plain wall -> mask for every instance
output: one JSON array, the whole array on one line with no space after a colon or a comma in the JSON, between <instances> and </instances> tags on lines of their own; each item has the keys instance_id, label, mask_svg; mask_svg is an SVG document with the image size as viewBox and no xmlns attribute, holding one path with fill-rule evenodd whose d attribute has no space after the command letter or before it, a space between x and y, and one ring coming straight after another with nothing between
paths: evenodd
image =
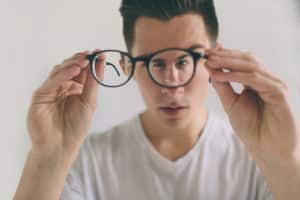
<instances>
[{"instance_id":1,"label":"plain wall","mask_svg":"<svg viewBox=\"0 0 300 200\"><path fill-rule=\"evenodd\" d=\"M0 200L11 200L19 180L30 144L26 126L26 115L32 93L46 78L54 65L58 64L64 59L79 51L86 50L92 50L96 48L114 48L125 50L125 47L121 31L121 19L118 11L120 0L103 1L95 0L80 1L62 0L43 1L33 0L23 1L9 0L1 0L0 17L1 30L0 35L1 76L0 83L1 98L0 109L1 138L0 149L1 156L0 175ZM216 4L221 27L220 40L225 47L250 51L262 59L266 66L288 83L291 89L291 98L299 114L300 81L298 77L300 73L300 60L299 13L293 1L263 0L242 1L238 0L226 1L217 0ZM144 109L144 105L139 94L135 83L131 82L128 86L116 89L99 88L99 105L90 132L102 131L120 122L133 116ZM221 106L215 93L212 88L208 103L209 108L223 114Z\"/></svg>"}]
</instances>

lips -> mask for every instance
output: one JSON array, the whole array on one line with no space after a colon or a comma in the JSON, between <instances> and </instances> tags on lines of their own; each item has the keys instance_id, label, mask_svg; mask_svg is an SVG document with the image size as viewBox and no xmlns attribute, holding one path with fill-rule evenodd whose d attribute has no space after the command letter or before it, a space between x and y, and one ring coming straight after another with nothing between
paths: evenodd
<instances>
[{"instance_id":1,"label":"lips","mask_svg":"<svg viewBox=\"0 0 300 200\"><path fill-rule=\"evenodd\" d=\"M169 106L164 106L159 108L161 112L168 115L169 116L175 116L181 113L187 108L186 106L178 105L171 105Z\"/></svg>"},{"instance_id":2,"label":"lips","mask_svg":"<svg viewBox=\"0 0 300 200\"><path fill-rule=\"evenodd\" d=\"M169 103L164 105L159 108L163 109L179 109L186 108L188 107L184 105L176 102L171 102L173 103Z\"/></svg>"},{"instance_id":3,"label":"lips","mask_svg":"<svg viewBox=\"0 0 300 200\"><path fill-rule=\"evenodd\" d=\"M175 107L160 107L160 109L171 110L177 110L187 108L183 106L177 106Z\"/></svg>"}]
</instances>

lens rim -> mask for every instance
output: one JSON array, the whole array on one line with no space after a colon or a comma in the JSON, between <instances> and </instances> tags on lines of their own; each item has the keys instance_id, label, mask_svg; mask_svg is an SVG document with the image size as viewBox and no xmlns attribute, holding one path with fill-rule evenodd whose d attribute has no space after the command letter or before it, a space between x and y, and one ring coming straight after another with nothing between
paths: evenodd
<instances>
[{"instance_id":1,"label":"lens rim","mask_svg":"<svg viewBox=\"0 0 300 200\"><path fill-rule=\"evenodd\" d=\"M132 58L129 53L123 51L112 49L108 49L106 50L98 51L92 54L87 57L90 63L92 73L94 78L97 82L98 83L103 86L108 87L115 88L120 87L124 85L130 80L134 73L134 69L135 65ZM127 56L132 64L132 69L127 79L128 80L126 80L120 84L113 85L109 85L102 82L99 78L96 73L96 70L94 65L94 61L96 57L100 54L104 53L108 53L106 52L111 52L123 54L123 55Z\"/></svg>"},{"instance_id":2,"label":"lens rim","mask_svg":"<svg viewBox=\"0 0 300 200\"><path fill-rule=\"evenodd\" d=\"M184 86L185 85L194 77L195 73L195 69L196 63L194 57L191 52L180 49L169 49L167 50L166 50L158 52L153 56L151 56L151 58L148 62L148 72L153 81L159 85L164 86L162 87L167 87L171 88ZM151 69L151 63L152 61L157 55L162 54L166 52L172 52L170 51L175 51L184 53L189 56L192 60L192 70L189 78L183 82L179 84L165 84L160 81L157 80L154 75L152 70Z\"/></svg>"},{"instance_id":3,"label":"lens rim","mask_svg":"<svg viewBox=\"0 0 300 200\"><path fill-rule=\"evenodd\" d=\"M196 69L196 65L200 58L201 59L207 59L208 55L204 53L200 52L196 52L191 48L187 49L183 48L166 48L157 51L148 55L139 56L137 57L133 57L127 52L122 51L114 49L109 49L105 50L97 51L87 56L88 61L89 60L92 73L96 81L101 85L105 87L115 88L120 87L124 85L129 82L129 81L132 77L135 71L136 63L139 62L143 62L146 64L147 72L151 80L155 83L161 87L166 88L173 88L182 87L190 83L194 77L195 75ZM193 73L190 79L186 82L184 84L176 85L169 86L169 85L162 84L155 80L151 73L149 69L149 65L152 58L156 55L165 51L169 51L172 50L180 50L189 53L193 58L194 62ZM109 52L109 51L123 54L127 56L132 64L132 70L128 78L124 83L116 85L108 85L101 82L101 80L98 80L95 69L93 69L93 61L97 55L102 53Z\"/></svg>"},{"instance_id":4,"label":"lens rim","mask_svg":"<svg viewBox=\"0 0 300 200\"><path fill-rule=\"evenodd\" d=\"M161 87L166 88L174 88L181 87L185 86L191 82L195 75L196 69L196 65L199 60L200 59L202 58L207 59L208 57L205 53L192 51L194 50L193 49L175 48L165 48L167 49L162 49L151 54L146 56L140 56L133 59L134 63L141 61L146 63L147 69L148 74L152 81L154 82ZM172 50L176 50L185 52L189 54L193 57L193 70L192 75L185 83L176 85L170 85L162 84L156 80L155 79L152 75L150 71L150 62L154 56L155 56L166 51L170 51Z\"/></svg>"}]
</instances>

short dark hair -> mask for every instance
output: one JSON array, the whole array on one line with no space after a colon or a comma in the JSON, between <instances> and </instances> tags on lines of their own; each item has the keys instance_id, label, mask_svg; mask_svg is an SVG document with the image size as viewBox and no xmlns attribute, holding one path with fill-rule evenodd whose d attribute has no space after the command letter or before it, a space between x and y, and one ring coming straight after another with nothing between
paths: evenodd
<instances>
[{"instance_id":1,"label":"short dark hair","mask_svg":"<svg viewBox=\"0 0 300 200\"><path fill-rule=\"evenodd\" d=\"M215 6L213 0L122 0L121 5L119 10L123 19L123 34L128 51L130 52L133 45L134 37L134 27L136 22L138 18L142 16L151 17L162 20L166 21L171 19L176 16L182 15L188 13L195 13L200 15L203 17L207 32L210 40L213 45L216 43L218 37L219 27L218 20L216 15Z\"/></svg>"}]
</instances>

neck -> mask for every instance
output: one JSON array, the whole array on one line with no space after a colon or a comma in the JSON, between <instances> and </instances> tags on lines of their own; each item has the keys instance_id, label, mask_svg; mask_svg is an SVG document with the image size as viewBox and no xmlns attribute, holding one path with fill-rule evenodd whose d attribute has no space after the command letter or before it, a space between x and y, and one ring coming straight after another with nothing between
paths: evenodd
<instances>
[{"instance_id":1,"label":"neck","mask_svg":"<svg viewBox=\"0 0 300 200\"><path fill-rule=\"evenodd\" d=\"M146 135L149 140L159 153L165 157L170 160L176 160L186 154L190 150L191 150L198 140L206 123L208 114L206 109L202 109L197 116L191 118L191 120L187 120L186 124L180 127L175 125L172 126L166 123L154 116L151 112L147 111L143 113L141 117L144 130Z\"/></svg>"}]
</instances>

